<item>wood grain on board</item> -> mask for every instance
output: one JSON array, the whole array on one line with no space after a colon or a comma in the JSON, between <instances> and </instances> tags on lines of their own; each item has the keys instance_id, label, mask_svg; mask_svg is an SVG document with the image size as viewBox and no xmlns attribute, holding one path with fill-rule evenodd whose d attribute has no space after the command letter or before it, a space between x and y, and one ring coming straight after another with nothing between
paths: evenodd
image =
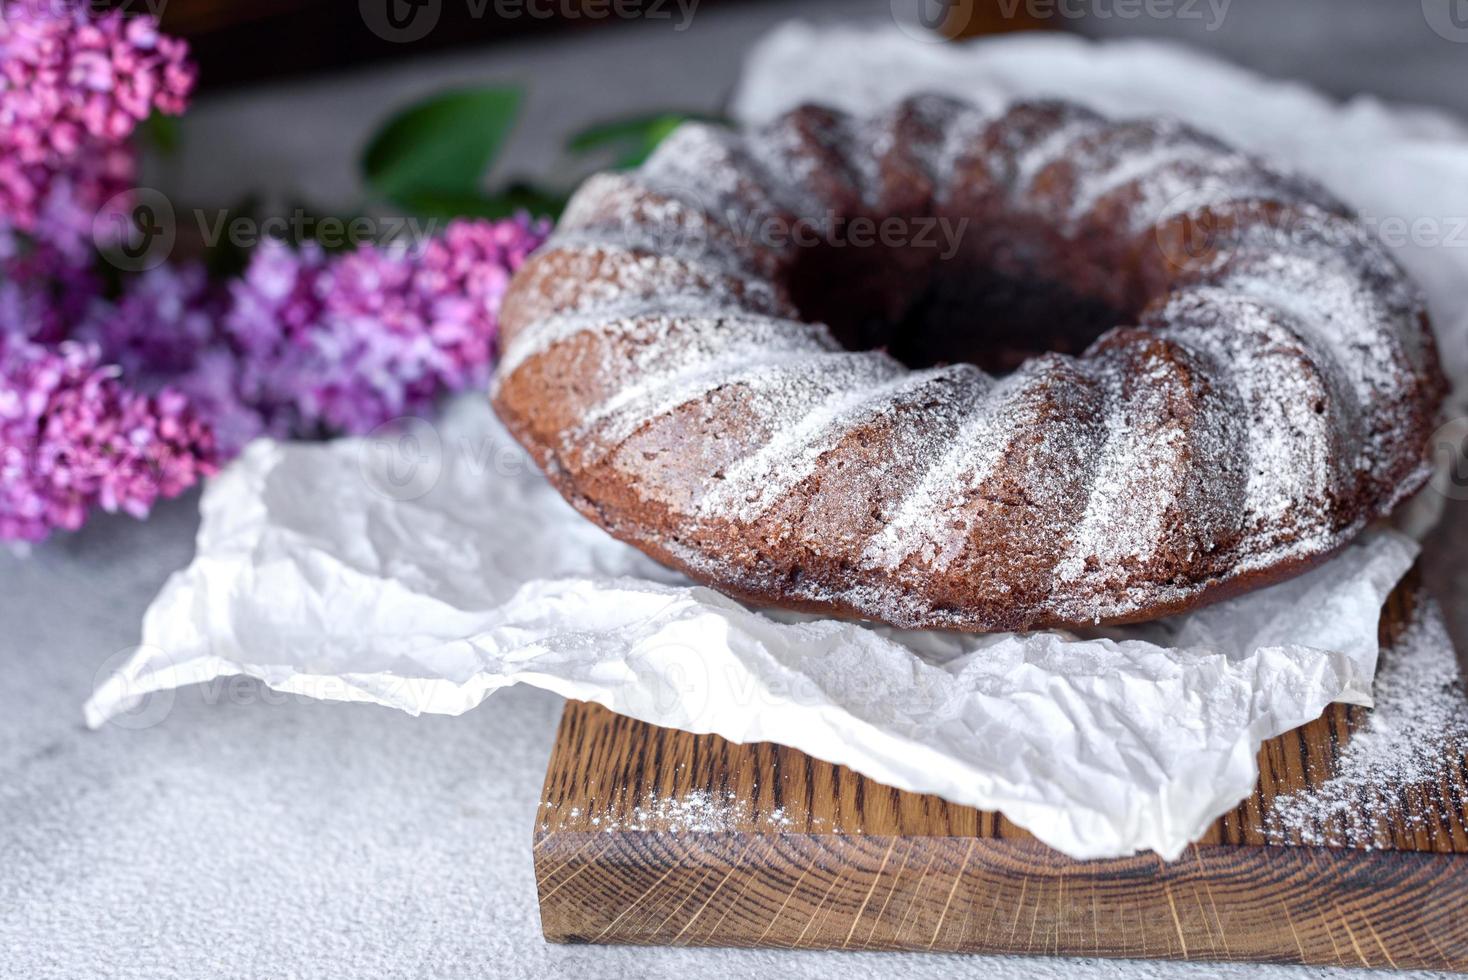
<instances>
[{"instance_id":1,"label":"wood grain on board","mask_svg":"<svg viewBox=\"0 0 1468 980\"><path fill-rule=\"evenodd\" d=\"M949 951L1251 961L1468 970L1468 770L1461 745L1443 747L1454 760L1437 784L1391 790L1390 798L1333 818L1352 825L1285 828L1267 822L1275 797L1310 789L1330 778L1341 747L1366 712L1335 705L1321 718L1262 747L1258 790L1173 864L1149 854L1114 860L1080 862L1050 850L1001 816L882 786L849 770L774 744L741 745L633 721L593 705L573 703L566 708L548 772L533 846L542 922L548 940L567 942ZM1411 579L1388 600L1381 623L1384 657L1408 621L1415 592ZM1313 846L1319 840L1350 840L1353 846Z\"/></svg>"}]
</instances>

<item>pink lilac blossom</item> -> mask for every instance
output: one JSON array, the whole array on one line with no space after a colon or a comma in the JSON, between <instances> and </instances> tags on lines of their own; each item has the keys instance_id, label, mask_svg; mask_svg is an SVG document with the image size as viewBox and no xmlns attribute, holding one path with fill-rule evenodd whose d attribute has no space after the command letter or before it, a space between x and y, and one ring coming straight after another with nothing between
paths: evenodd
<instances>
[{"instance_id":1,"label":"pink lilac blossom","mask_svg":"<svg viewBox=\"0 0 1468 980\"><path fill-rule=\"evenodd\" d=\"M183 41L161 34L151 16L126 16L116 11L95 15L90 4L53 0L6 0L0 11L0 218L11 228L52 235L73 244L90 236L94 218L108 201L134 183L135 155L125 141L152 111L176 115L184 110L196 76Z\"/></svg>"},{"instance_id":2,"label":"pink lilac blossom","mask_svg":"<svg viewBox=\"0 0 1468 980\"><path fill-rule=\"evenodd\" d=\"M365 245L335 258L309 243L297 252L275 242L257 250L244 276L235 284L224 330L238 355L241 398L261 413L263 429L271 434L304 436L364 432L395 417L428 413L439 396L484 382L494 352L499 304L509 277L548 233L548 223L522 215L502 221L463 220L450 223L441 235L413 247Z\"/></svg>"},{"instance_id":3,"label":"pink lilac blossom","mask_svg":"<svg viewBox=\"0 0 1468 980\"><path fill-rule=\"evenodd\" d=\"M0 215L8 216L11 225L61 252L78 265L93 262L95 249L118 245L133 229L132 211L137 180L137 152L131 144L113 146L95 145L83 156L58 169L39 165L29 168L29 192L33 194L33 204L12 209L0 191Z\"/></svg>"},{"instance_id":4,"label":"pink lilac blossom","mask_svg":"<svg viewBox=\"0 0 1468 980\"><path fill-rule=\"evenodd\" d=\"M449 223L443 234L411 247L368 245L334 256L309 243L298 251L272 241L256 251L243 277L226 289L212 284L198 264L165 265L131 278L117 300L91 299L89 310L40 344L37 310L56 311L55 296L41 302L6 283L0 299L0 539L38 541L54 528L76 529L93 507L144 515L155 500L181 492L258 434L305 437L364 432L402 415L429 413L440 396L484 382L494 353L500 301L510 276L548 233L549 223L522 216L499 222L468 220ZM66 265L30 267L30 286L61 289Z\"/></svg>"},{"instance_id":5,"label":"pink lilac blossom","mask_svg":"<svg viewBox=\"0 0 1468 980\"><path fill-rule=\"evenodd\" d=\"M0 231L0 322L7 331L18 333L32 340L53 343L66 338L72 327L101 293L102 281L90 264L78 263L54 244Z\"/></svg>"},{"instance_id":6,"label":"pink lilac blossom","mask_svg":"<svg viewBox=\"0 0 1468 980\"><path fill-rule=\"evenodd\" d=\"M297 250L271 239L254 252L245 273L226 288L212 284L199 264L165 264L131 279L117 301L98 301L69 336L96 344L107 362L119 364L129 384L149 393L166 386L184 394L213 429L222 456L229 459L256 435L307 438L364 432L399 416L429 413L440 396L484 383L492 360L500 302L509 277L548 233L548 223L524 215L502 221L463 220L449 223L441 234L412 247L363 245L348 253L332 254L310 243Z\"/></svg>"},{"instance_id":7,"label":"pink lilac blossom","mask_svg":"<svg viewBox=\"0 0 1468 980\"><path fill-rule=\"evenodd\" d=\"M197 413L211 427L221 458L230 459L251 439L262 433L259 415L239 400L236 379L236 358L220 339L219 330L229 300L225 289L210 280L202 263L191 262L159 265L129 280L121 297L114 302L95 300L71 337L95 344L106 361L118 365L130 386L149 393L169 388L187 397Z\"/></svg>"},{"instance_id":8,"label":"pink lilac blossom","mask_svg":"<svg viewBox=\"0 0 1468 980\"><path fill-rule=\"evenodd\" d=\"M237 358L219 333L229 301L226 289L210 280L202 263L162 264L129 280L117 301L96 300L72 336L96 344L105 360L120 366L129 384L146 392L168 387L184 395L212 430L222 458L232 458L249 440L262 433L260 415L239 400Z\"/></svg>"},{"instance_id":9,"label":"pink lilac blossom","mask_svg":"<svg viewBox=\"0 0 1468 980\"><path fill-rule=\"evenodd\" d=\"M144 272L129 280L122 295L115 301L96 300L71 337L97 344L107 361L117 364L132 385L147 384L157 379L167 380L191 369L205 348L211 344L224 309L224 293L210 282L204 267L198 263L164 264Z\"/></svg>"},{"instance_id":10,"label":"pink lilac blossom","mask_svg":"<svg viewBox=\"0 0 1468 980\"><path fill-rule=\"evenodd\" d=\"M398 415L428 410L439 395L483 381L493 352L499 302L509 276L549 230L527 219L454 222L441 236L411 248L366 246L335 257L310 244L297 253L277 244L262 247L233 289L215 286L198 264L166 265L123 280L118 298L105 300L95 251L127 234L138 157L127 139L151 112L182 113L195 78L183 42L159 34L154 19L93 10L91 3L61 0L0 0L0 454L0 539L37 540L54 528L75 528L92 507L142 514L158 498L179 492L259 433L306 437L365 431Z\"/></svg>"},{"instance_id":11,"label":"pink lilac blossom","mask_svg":"<svg viewBox=\"0 0 1468 980\"><path fill-rule=\"evenodd\" d=\"M210 431L181 394L167 389L147 396L123 385L117 368L104 365L95 346L68 341L54 346L39 345L12 333L0 332L0 539L38 542L56 528L78 528L93 508L145 516L156 500L176 495L216 469L217 459Z\"/></svg>"}]
</instances>

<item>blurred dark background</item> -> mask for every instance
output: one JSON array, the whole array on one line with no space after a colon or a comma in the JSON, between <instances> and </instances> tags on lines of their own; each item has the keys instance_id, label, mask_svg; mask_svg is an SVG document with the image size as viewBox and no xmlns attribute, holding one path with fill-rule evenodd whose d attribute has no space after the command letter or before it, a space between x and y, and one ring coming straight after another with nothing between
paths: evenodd
<instances>
[{"instance_id":1,"label":"blurred dark background","mask_svg":"<svg viewBox=\"0 0 1468 980\"><path fill-rule=\"evenodd\" d=\"M1271 74L1305 78L1342 97L1363 91L1468 110L1468 0L891 0L891 4L852 3L853 17L872 18L874 9L935 26L952 37L1019 30L1068 30L1099 37L1135 36L1179 38ZM255 82L402 59L453 48L524 43L557 35L624 30L650 10L673 20L689 9L695 14L761 6L772 16L799 16L810 6L797 0L155 0L119 0L136 9L160 10L166 29L189 39L204 70L200 87L203 95ZM819 13L830 17L829 3Z\"/></svg>"}]
</instances>

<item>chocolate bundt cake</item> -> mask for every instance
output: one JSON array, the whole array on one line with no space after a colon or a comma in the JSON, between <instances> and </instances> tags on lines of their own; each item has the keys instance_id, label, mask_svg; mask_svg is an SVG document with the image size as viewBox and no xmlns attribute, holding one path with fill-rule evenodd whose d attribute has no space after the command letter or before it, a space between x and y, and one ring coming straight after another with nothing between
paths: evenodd
<instances>
[{"instance_id":1,"label":"chocolate bundt cake","mask_svg":"<svg viewBox=\"0 0 1468 980\"><path fill-rule=\"evenodd\" d=\"M944 97L920 96L872 119L806 106L746 135L698 124L681 127L638 172L593 177L575 194L553 239L517 273L502 308L504 356L492 390L496 411L573 506L616 536L730 595L759 603L865 617L903 627L1008 630L1150 619L1294 574L1327 556L1425 482L1425 449L1445 388L1419 292L1347 208L1312 182L1280 174L1192 129L1169 121L1111 121L1069 103L1021 103L996 116Z\"/></svg>"}]
</instances>

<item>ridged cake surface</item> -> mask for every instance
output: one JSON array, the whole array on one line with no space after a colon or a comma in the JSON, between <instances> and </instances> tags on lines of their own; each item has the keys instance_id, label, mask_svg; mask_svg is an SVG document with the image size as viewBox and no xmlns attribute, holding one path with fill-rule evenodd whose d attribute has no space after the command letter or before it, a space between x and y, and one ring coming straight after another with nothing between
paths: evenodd
<instances>
[{"instance_id":1,"label":"ridged cake surface","mask_svg":"<svg viewBox=\"0 0 1468 980\"><path fill-rule=\"evenodd\" d=\"M1381 246L1332 196L1172 121L1112 121L1070 104L1024 102L992 116L945 97L919 96L874 119L805 106L752 133L685 125L638 172L594 177L577 192L551 241L515 276L501 313L503 356L492 391L496 410L573 506L616 536L728 593L755 602L865 617L903 627L1006 630L1150 619L1294 574L1331 554L1426 480L1425 446L1445 388L1419 293Z\"/></svg>"}]
</instances>

